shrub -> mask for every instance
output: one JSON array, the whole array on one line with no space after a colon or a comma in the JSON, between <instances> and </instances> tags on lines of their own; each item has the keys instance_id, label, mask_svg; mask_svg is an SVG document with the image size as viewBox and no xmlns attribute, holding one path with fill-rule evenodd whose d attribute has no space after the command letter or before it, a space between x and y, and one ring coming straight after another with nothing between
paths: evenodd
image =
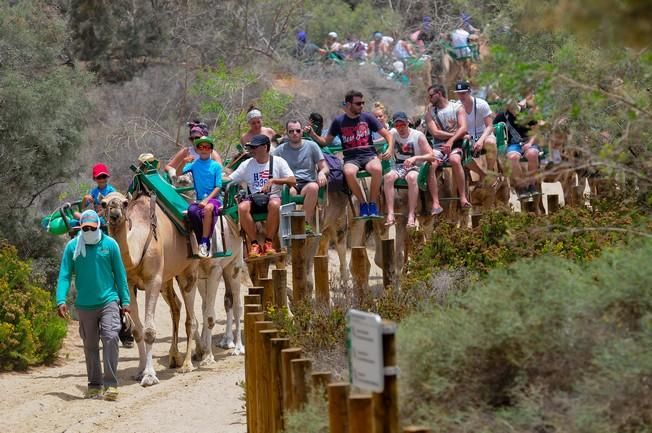
<instances>
[{"instance_id":1,"label":"shrub","mask_svg":"<svg viewBox=\"0 0 652 433\"><path fill-rule=\"evenodd\" d=\"M494 210L484 214L478 227L461 231L448 223L442 222L436 226L430 240L423 245L417 245L414 250L421 251L408 261L408 271L403 286L409 289L420 285L442 269L462 269L483 275L494 268L507 266L518 259L549 254L583 262L598 256L604 248L624 243L637 236L638 226L643 226L643 230L648 231L652 228L651 221L639 213L634 213L621 207L616 208L612 206L604 211L565 207L553 215L539 216L523 213L512 213L506 210Z\"/></svg>"},{"instance_id":2,"label":"shrub","mask_svg":"<svg viewBox=\"0 0 652 433\"><path fill-rule=\"evenodd\" d=\"M562 431L571 432L644 432L652 426L652 344L652 275L647 270L652 243L606 253L587 265L549 256L519 261L511 266L490 272L486 279L464 292L452 295L444 305L432 306L429 311L413 315L400 324L398 336L398 351L401 370L401 403L403 414L412 422L426 423L443 432L480 431L503 432Z\"/></svg>"},{"instance_id":3,"label":"shrub","mask_svg":"<svg viewBox=\"0 0 652 433\"><path fill-rule=\"evenodd\" d=\"M54 306L49 293L38 286L31 276L31 266L18 258L16 249L12 246L2 245L0 249L0 370L26 369L30 365L51 361L61 346L66 330L65 322L56 316Z\"/></svg>"}]
</instances>

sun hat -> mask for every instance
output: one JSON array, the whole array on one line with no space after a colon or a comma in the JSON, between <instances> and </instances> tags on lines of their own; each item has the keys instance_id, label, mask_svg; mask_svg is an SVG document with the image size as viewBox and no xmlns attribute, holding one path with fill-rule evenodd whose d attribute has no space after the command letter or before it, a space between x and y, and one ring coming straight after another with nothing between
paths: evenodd
<instances>
[{"instance_id":1,"label":"sun hat","mask_svg":"<svg viewBox=\"0 0 652 433\"><path fill-rule=\"evenodd\" d=\"M98 214L93 210L86 210L81 214L80 219L80 227L84 227L87 226L95 228L99 226L100 222Z\"/></svg>"},{"instance_id":2,"label":"sun hat","mask_svg":"<svg viewBox=\"0 0 652 433\"><path fill-rule=\"evenodd\" d=\"M93 165L92 170L92 175L93 179L94 179L102 175L104 175L110 178L110 174L108 168L105 164L101 163L97 163Z\"/></svg>"}]
</instances>

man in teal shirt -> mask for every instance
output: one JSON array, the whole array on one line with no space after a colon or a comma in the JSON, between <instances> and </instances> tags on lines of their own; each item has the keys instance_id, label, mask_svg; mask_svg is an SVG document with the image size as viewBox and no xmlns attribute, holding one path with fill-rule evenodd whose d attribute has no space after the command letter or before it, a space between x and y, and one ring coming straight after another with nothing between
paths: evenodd
<instances>
[{"instance_id":1,"label":"man in teal shirt","mask_svg":"<svg viewBox=\"0 0 652 433\"><path fill-rule=\"evenodd\" d=\"M59 315L64 318L68 316L66 297L74 274L77 295L75 305L79 316L80 335L83 341L88 379L87 398L99 398L103 396L105 400L115 400L117 396L117 371L119 332L121 328L120 304L124 312L129 312L130 297L125 270L117 242L101 232L99 225L99 217L94 210L86 210L80 217L80 231L78 236L67 243L63 255L56 293L56 300ZM99 347L100 337L102 341L103 353L104 375L100 364Z\"/></svg>"}]
</instances>

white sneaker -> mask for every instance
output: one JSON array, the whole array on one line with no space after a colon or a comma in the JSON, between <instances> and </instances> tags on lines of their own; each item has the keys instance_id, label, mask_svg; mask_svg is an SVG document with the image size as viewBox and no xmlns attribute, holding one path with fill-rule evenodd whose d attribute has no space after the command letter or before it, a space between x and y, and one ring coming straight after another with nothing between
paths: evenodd
<instances>
[{"instance_id":1,"label":"white sneaker","mask_svg":"<svg viewBox=\"0 0 652 433\"><path fill-rule=\"evenodd\" d=\"M208 258L209 257L208 244L204 243L201 243L199 246L199 256L204 258Z\"/></svg>"}]
</instances>

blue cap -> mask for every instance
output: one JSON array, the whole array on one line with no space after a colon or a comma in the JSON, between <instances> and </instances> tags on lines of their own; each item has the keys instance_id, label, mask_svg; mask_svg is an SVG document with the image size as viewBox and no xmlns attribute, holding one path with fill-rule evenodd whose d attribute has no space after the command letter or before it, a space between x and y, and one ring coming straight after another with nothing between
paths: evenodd
<instances>
[{"instance_id":1,"label":"blue cap","mask_svg":"<svg viewBox=\"0 0 652 433\"><path fill-rule=\"evenodd\" d=\"M98 214L93 210L86 210L81 214L80 221L80 227L88 226L97 228L100 224L100 220Z\"/></svg>"}]
</instances>

